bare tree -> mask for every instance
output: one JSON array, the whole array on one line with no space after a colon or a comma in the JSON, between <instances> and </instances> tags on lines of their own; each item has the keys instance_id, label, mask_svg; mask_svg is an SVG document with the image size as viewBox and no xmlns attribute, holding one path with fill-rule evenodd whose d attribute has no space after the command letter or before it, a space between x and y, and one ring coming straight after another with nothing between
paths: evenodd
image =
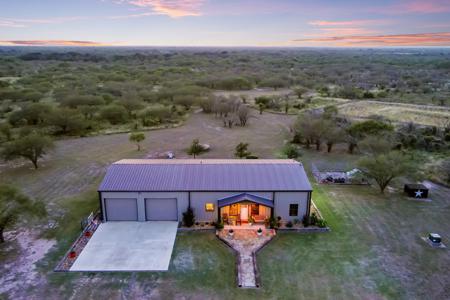
<instances>
[{"instance_id":1,"label":"bare tree","mask_svg":"<svg viewBox=\"0 0 450 300\"><path fill-rule=\"evenodd\" d=\"M238 119L239 117L240 125L242 126L246 126L248 119L250 115L250 110L247 105L241 105L238 110L237 113Z\"/></svg>"}]
</instances>

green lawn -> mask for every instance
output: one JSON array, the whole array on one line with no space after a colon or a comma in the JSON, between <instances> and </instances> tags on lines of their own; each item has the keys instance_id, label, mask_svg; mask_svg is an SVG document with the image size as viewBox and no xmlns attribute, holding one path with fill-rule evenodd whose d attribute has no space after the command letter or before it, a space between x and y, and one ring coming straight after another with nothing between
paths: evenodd
<instances>
[{"instance_id":1,"label":"green lawn","mask_svg":"<svg viewBox=\"0 0 450 300\"><path fill-rule=\"evenodd\" d=\"M272 157L286 138L286 131L293 118L288 116L265 114L251 121L249 127L229 130L222 127L219 119L199 113L182 127L149 132L144 143L145 151L138 153L124 134L58 141L56 148L37 171L31 170L29 165L0 167L1 175L16 184L31 196L44 200L49 208L50 218L58 221L56 230L45 230L42 236L57 239L57 244L38 264L39 276L33 281L25 280L28 270L17 273L13 288L6 293L12 298L55 299L132 299L136 298L237 299L269 298L274 299L399 299L439 299L450 298L449 250L432 249L419 238L430 231L440 233L448 245L450 240L450 190L436 186L431 189L432 202L414 202L402 196L400 180L382 196L375 187L358 187L314 186L313 199L333 230L328 233L308 234L280 233L258 256L263 288L256 290L244 290L236 288L234 254L211 233L178 233L169 272L119 273L55 273L51 271L79 233L79 221L98 205L96 188L109 162L123 158L142 157L150 153L174 150L178 157L186 157L184 150L193 138L200 137L201 142L210 143L213 149L203 157L232 157L234 146L240 141L249 141L251 150L261 157ZM301 159L308 171L312 161L319 161L332 166L354 166L357 156L347 154L343 145L330 154L304 150ZM5 285L1 277L21 264L24 254L15 252L19 247L16 242L8 242L0 248L0 291Z\"/></svg>"},{"instance_id":2,"label":"green lawn","mask_svg":"<svg viewBox=\"0 0 450 300\"><path fill-rule=\"evenodd\" d=\"M376 299L380 298L397 299L444 299L450 296L450 276L448 269L450 262L448 250L432 249L419 238L430 231L438 231L448 241L450 228L448 196L448 190L433 190L433 202L419 202L408 200L400 194L380 196L375 188L363 187L315 187L314 200L333 230L329 233L304 235L282 233L258 255L258 260L261 268L263 289L267 297L280 297L284 299L312 298L317 299Z\"/></svg>"},{"instance_id":3,"label":"green lawn","mask_svg":"<svg viewBox=\"0 0 450 300\"><path fill-rule=\"evenodd\" d=\"M66 298L75 294L78 299L93 298L150 297L166 299L180 298L193 299L225 299L236 298L255 299L259 298L286 299L422 299L443 299L449 296L450 277L447 270L450 263L448 250L432 249L419 238L430 230L440 232L447 242L450 238L449 204L446 198L448 190L441 188L433 189L432 202L420 202L409 200L396 190L390 196L381 196L374 187L339 187L315 185L314 200L331 226L332 232L311 234L281 233L265 248L258 255L258 262L261 272L262 288L257 290L238 289L235 284L235 269L233 253L210 232L200 232L178 233L169 272L65 274L49 272L50 264L42 263L49 282L39 294L47 296L51 294Z\"/></svg>"}]
</instances>

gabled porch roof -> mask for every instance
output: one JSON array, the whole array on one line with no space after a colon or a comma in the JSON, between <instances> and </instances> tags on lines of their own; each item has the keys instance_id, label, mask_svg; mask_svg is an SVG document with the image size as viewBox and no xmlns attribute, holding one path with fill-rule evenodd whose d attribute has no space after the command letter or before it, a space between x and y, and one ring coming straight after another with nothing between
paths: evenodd
<instances>
[{"instance_id":1,"label":"gabled porch roof","mask_svg":"<svg viewBox=\"0 0 450 300\"><path fill-rule=\"evenodd\" d=\"M218 207L222 207L241 202L245 201L249 201L258 204L273 208L274 207L273 202L272 200L252 194L248 193L242 193L237 195L229 196L224 198L218 199Z\"/></svg>"}]
</instances>

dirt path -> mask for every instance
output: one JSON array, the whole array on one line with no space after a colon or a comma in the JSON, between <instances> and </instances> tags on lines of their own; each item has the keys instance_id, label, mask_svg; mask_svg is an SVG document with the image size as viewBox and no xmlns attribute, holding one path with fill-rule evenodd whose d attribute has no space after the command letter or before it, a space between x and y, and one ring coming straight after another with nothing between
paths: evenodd
<instances>
[{"instance_id":1,"label":"dirt path","mask_svg":"<svg viewBox=\"0 0 450 300\"><path fill-rule=\"evenodd\" d=\"M5 247L12 248L9 250L17 251L19 252L17 258L4 264L0 265L1 276L0 277L0 294L15 294L21 290L41 285L46 283L46 278L36 270L36 263L43 258L48 251L55 245L56 241L37 238L37 231L23 230L25 231L11 231L6 234L6 240L15 240L18 245L9 242Z\"/></svg>"}]
</instances>

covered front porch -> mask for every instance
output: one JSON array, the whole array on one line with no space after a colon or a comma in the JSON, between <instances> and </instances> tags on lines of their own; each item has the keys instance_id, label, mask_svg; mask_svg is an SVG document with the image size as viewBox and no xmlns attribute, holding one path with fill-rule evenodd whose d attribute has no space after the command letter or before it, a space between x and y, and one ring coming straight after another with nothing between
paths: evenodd
<instances>
[{"instance_id":1,"label":"covered front porch","mask_svg":"<svg viewBox=\"0 0 450 300\"><path fill-rule=\"evenodd\" d=\"M219 220L223 221L225 226L238 226L252 228L252 224L264 224L266 220L273 216L273 201L269 199L251 194L247 193L240 194L224 198L218 200L219 214Z\"/></svg>"}]
</instances>

